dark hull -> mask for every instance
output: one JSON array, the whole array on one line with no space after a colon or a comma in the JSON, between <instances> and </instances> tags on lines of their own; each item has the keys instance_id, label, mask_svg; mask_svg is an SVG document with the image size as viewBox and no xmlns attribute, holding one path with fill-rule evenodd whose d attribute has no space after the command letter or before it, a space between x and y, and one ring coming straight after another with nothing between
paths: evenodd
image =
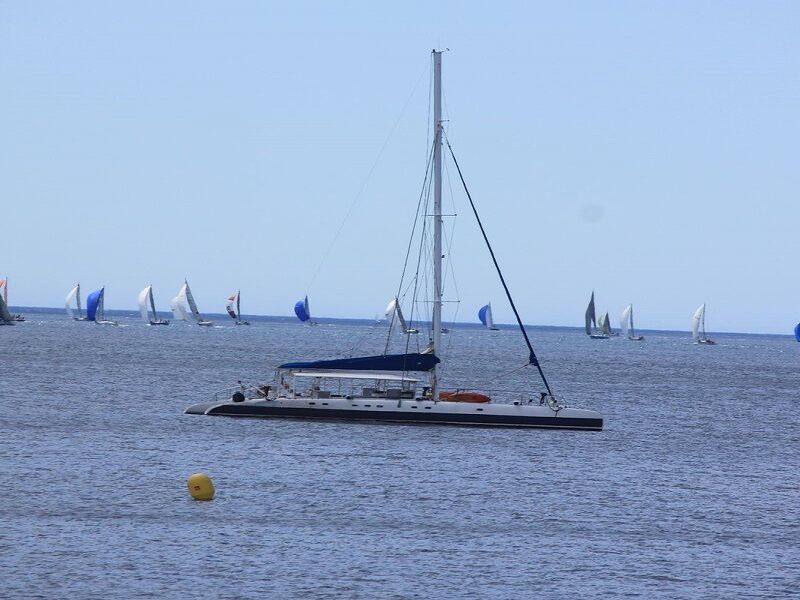
<instances>
[{"instance_id":1,"label":"dark hull","mask_svg":"<svg viewBox=\"0 0 800 600\"><path fill-rule=\"evenodd\" d=\"M305 407L255 406L246 404L226 403L209 409L204 414L215 416L266 418L315 419L380 422L420 424L429 424L492 427L514 427L586 430L601 431L603 426L603 419L524 416L478 414L436 413L397 411L371 411L305 408Z\"/></svg>"}]
</instances>

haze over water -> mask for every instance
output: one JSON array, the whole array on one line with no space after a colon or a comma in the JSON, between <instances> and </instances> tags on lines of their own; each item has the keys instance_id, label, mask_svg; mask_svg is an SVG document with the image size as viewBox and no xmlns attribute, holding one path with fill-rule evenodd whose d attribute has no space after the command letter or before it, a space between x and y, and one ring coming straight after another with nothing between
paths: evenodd
<instances>
[{"instance_id":1,"label":"haze over water","mask_svg":"<svg viewBox=\"0 0 800 600\"><path fill-rule=\"evenodd\" d=\"M202 328L179 324L150 328L129 317L119 329L69 321L60 314L28 314L30 322L0 329L4 356L0 366L0 523L0 585L6 598L267 598L459 598L776 597L798 592L800 484L797 343L787 337L720 335L714 348L693 345L686 334L647 334L646 342L592 341L577 331L530 330L550 382L569 404L603 412L607 428L599 433L193 417L181 414L185 407L238 380L265 381L280 361L340 356L362 339L360 353L383 351L385 328L343 323L313 327L254 319L252 327ZM526 353L518 332L458 327L447 337L445 386L474 385L478 389L540 390L533 370L523 369ZM211 474L219 492L212 503L189 500L184 479L196 470Z\"/></svg>"}]
</instances>

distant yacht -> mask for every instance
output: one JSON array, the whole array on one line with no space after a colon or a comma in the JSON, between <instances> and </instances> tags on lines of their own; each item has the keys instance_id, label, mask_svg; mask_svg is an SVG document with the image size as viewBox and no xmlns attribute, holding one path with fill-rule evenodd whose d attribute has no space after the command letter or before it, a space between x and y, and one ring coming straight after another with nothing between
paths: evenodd
<instances>
[{"instance_id":1,"label":"distant yacht","mask_svg":"<svg viewBox=\"0 0 800 600\"><path fill-rule=\"evenodd\" d=\"M596 317L594 292L592 292L585 314L585 333L592 339L609 339L609 334L599 329Z\"/></svg>"},{"instance_id":2,"label":"distant yacht","mask_svg":"<svg viewBox=\"0 0 800 600\"><path fill-rule=\"evenodd\" d=\"M248 321L241 320L240 301L240 290L237 290L235 293L228 297L226 304L226 310L230 317L235 320L235 325L251 325Z\"/></svg>"},{"instance_id":3,"label":"distant yacht","mask_svg":"<svg viewBox=\"0 0 800 600\"><path fill-rule=\"evenodd\" d=\"M115 321L105 318L104 311L104 287L100 288L100 289L90 293L87 297L87 320L95 322L96 324L117 326L119 323Z\"/></svg>"},{"instance_id":4,"label":"distant yacht","mask_svg":"<svg viewBox=\"0 0 800 600\"><path fill-rule=\"evenodd\" d=\"M416 328L410 327L404 317L398 299L394 297L387 306L385 311L385 315L390 327L392 327L396 321L399 325L398 329L400 333L413 334L418 334L419 330Z\"/></svg>"},{"instance_id":5,"label":"distant yacht","mask_svg":"<svg viewBox=\"0 0 800 600\"><path fill-rule=\"evenodd\" d=\"M168 325L169 321L164 319L158 318L155 306L152 285L149 285L141 291L138 297L138 302L139 308L143 321L151 325ZM152 317L150 316L149 311L152 311Z\"/></svg>"},{"instance_id":6,"label":"distant yacht","mask_svg":"<svg viewBox=\"0 0 800 600\"><path fill-rule=\"evenodd\" d=\"M494 324L491 306L490 302L479 309L478 314L479 320L484 326L490 330L495 331L500 330Z\"/></svg>"},{"instance_id":7,"label":"distant yacht","mask_svg":"<svg viewBox=\"0 0 800 600\"><path fill-rule=\"evenodd\" d=\"M294 306L294 311L298 319L302 322L307 323L310 325L316 325L316 323L311 320L311 314L309 305L308 296L305 296L303 300L297 301Z\"/></svg>"},{"instance_id":8,"label":"distant yacht","mask_svg":"<svg viewBox=\"0 0 800 600\"><path fill-rule=\"evenodd\" d=\"M632 304L629 304L624 310L620 319L620 326L621 334L627 337L627 339L634 341L640 341L644 340L644 336L636 336L634 328Z\"/></svg>"},{"instance_id":9,"label":"distant yacht","mask_svg":"<svg viewBox=\"0 0 800 600\"><path fill-rule=\"evenodd\" d=\"M694 313L692 325L692 336L695 342L699 344L715 345L717 343L707 337L705 330L705 314L706 306L704 302Z\"/></svg>"},{"instance_id":10,"label":"distant yacht","mask_svg":"<svg viewBox=\"0 0 800 600\"><path fill-rule=\"evenodd\" d=\"M88 321L87 317L84 316L81 304L80 283L77 283L67 295L65 299L65 307L68 317L77 321ZM76 305L76 309L73 312L72 305L74 301Z\"/></svg>"},{"instance_id":11,"label":"distant yacht","mask_svg":"<svg viewBox=\"0 0 800 600\"><path fill-rule=\"evenodd\" d=\"M2 293L3 299L7 309L10 311L8 302L8 276L4 279L0 279L0 288L2 288ZM12 322L23 322L26 320L24 316L20 314L14 314L9 312L10 316Z\"/></svg>"},{"instance_id":12,"label":"distant yacht","mask_svg":"<svg viewBox=\"0 0 800 600\"><path fill-rule=\"evenodd\" d=\"M0 295L0 326L5 325L14 325L15 322L10 313L3 295Z\"/></svg>"},{"instance_id":13,"label":"distant yacht","mask_svg":"<svg viewBox=\"0 0 800 600\"><path fill-rule=\"evenodd\" d=\"M598 326L602 333L610 337L617 337L619 334L612 329L610 323L610 317L608 311L599 319Z\"/></svg>"},{"instance_id":14,"label":"distant yacht","mask_svg":"<svg viewBox=\"0 0 800 600\"><path fill-rule=\"evenodd\" d=\"M177 296L172 299L171 306L175 320L190 321L189 313L198 325L206 327L213 326L213 322L203 318L199 311L192 294L187 279L179 291ZM189 312L185 309L188 303Z\"/></svg>"}]
</instances>

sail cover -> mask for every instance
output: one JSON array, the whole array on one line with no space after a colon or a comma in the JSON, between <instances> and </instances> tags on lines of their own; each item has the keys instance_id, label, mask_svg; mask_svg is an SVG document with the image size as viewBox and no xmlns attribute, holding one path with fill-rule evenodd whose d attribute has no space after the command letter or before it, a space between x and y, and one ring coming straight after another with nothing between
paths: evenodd
<instances>
[{"instance_id":1,"label":"sail cover","mask_svg":"<svg viewBox=\"0 0 800 600\"><path fill-rule=\"evenodd\" d=\"M622 336L627 336L629 331L630 325L630 321L632 310L632 305L628 305L624 310L620 318L620 327Z\"/></svg>"},{"instance_id":2,"label":"sail cover","mask_svg":"<svg viewBox=\"0 0 800 600\"><path fill-rule=\"evenodd\" d=\"M594 296L594 292L592 292L589 304L588 304L585 315L585 331L587 335L591 335L592 331L592 326L597 326L596 320L595 305Z\"/></svg>"},{"instance_id":3,"label":"sail cover","mask_svg":"<svg viewBox=\"0 0 800 600\"><path fill-rule=\"evenodd\" d=\"M700 329L701 321L704 315L705 308L705 304L702 304L696 311L693 316L692 327L692 336L694 340L698 340L700 337L699 333Z\"/></svg>"},{"instance_id":4,"label":"sail cover","mask_svg":"<svg viewBox=\"0 0 800 600\"><path fill-rule=\"evenodd\" d=\"M175 320L180 320L187 321L189 320L185 305L186 299L186 293L187 285L184 284L176 297L171 300L171 307L173 314Z\"/></svg>"},{"instance_id":5,"label":"sail cover","mask_svg":"<svg viewBox=\"0 0 800 600\"><path fill-rule=\"evenodd\" d=\"M430 371L440 362L439 358L432 354L409 353L408 354L385 355L305 362L293 362L280 365L279 369L319 369L385 371Z\"/></svg>"},{"instance_id":6,"label":"sail cover","mask_svg":"<svg viewBox=\"0 0 800 600\"><path fill-rule=\"evenodd\" d=\"M138 305L140 312L141 316L145 323L149 323L150 321L148 311L147 303L152 290L152 286L148 286L139 293L138 299Z\"/></svg>"},{"instance_id":7,"label":"sail cover","mask_svg":"<svg viewBox=\"0 0 800 600\"><path fill-rule=\"evenodd\" d=\"M301 322L307 322L310 318L310 312L308 300L307 295L304 299L297 302L294 307L294 310L297 317Z\"/></svg>"},{"instance_id":8,"label":"sail cover","mask_svg":"<svg viewBox=\"0 0 800 600\"><path fill-rule=\"evenodd\" d=\"M237 303L239 292L237 292L228 297L226 304L226 310L230 317L237 320L238 316L235 307Z\"/></svg>"},{"instance_id":9,"label":"sail cover","mask_svg":"<svg viewBox=\"0 0 800 600\"><path fill-rule=\"evenodd\" d=\"M65 298L65 306L67 314L70 318L74 318L75 315L72 309L72 302L76 299L79 289L79 285L76 285L67 295Z\"/></svg>"},{"instance_id":10,"label":"sail cover","mask_svg":"<svg viewBox=\"0 0 800 600\"><path fill-rule=\"evenodd\" d=\"M98 318L102 320L103 313L102 306L103 302L104 288L100 289L90 293L87 298L87 318L91 321L96 321Z\"/></svg>"}]
</instances>

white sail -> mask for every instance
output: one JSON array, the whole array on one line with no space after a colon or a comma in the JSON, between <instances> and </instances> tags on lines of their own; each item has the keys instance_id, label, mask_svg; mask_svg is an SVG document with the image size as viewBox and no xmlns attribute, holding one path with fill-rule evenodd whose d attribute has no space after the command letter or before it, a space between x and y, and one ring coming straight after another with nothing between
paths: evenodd
<instances>
[{"instance_id":1,"label":"white sail","mask_svg":"<svg viewBox=\"0 0 800 600\"><path fill-rule=\"evenodd\" d=\"M95 316L95 322L101 322L105 321L104 310L104 288L101 288L101 292L99 297L96 311Z\"/></svg>"},{"instance_id":2,"label":"white sail","mask_svg":"<svg viewBox=\"0 0 800 600\"><path fill-rule=\"evenodd\" d=\"M490 329L494 329L495 327L492 314L491 303L489 303L485 314L486 320L486 326Z\"/></svg>"},{"instance_id":3,"label":"white sail","mask_svg":"<svg viewBox=\"0 0 800 600\"><path fill-rule=\"evenodd\" d=\"M185 292L185 297L188 303L191 312L194 318L198 323L204 321L202 316L199 312L198 308L187 282L186 282L183 289Z\"/></svg>"},{"instance_id":4,"label":"white sail","mask_svg":"<svg viewBox=\"0 0 800 600\"><path fill-rule=\"evenodd\" d=\"M632 305L628 305L624 310L620 318L620 323L621 335L627 337L628 335L631 323Z\"/></svg>"},{"instance_id":5,"label":"white sail","mask_svg":"<svg viewBox=\"0 0 800 600\"><path fill-rule=\"evenodd\" d=\"M171 307L173 314L175 320L189 321L188 315L186 309L185 304L187 297L186 291L188 286L184 284L176 297L171 300Z\"/></svg>"},{"instance_id":6,"label":"white sail","mask_svg":"<svg viewBox=\"0 0 800 600\"><path fill-rule=\"evenodd\" d=\"M148 286L139 293L138 299L138 304L141 316L144 322L149 324L150 321L147 304L152 290L152 286Z\"/></svg>"},{"instance_id":7,"label":"white sail","mask_svg":"<svg viewBox=\"0 0 800 600\"><path fill-rule=\"evenodd\" d=\"M72 302L76 299L79 289L79 285L76 285L67 295L65 299L65 307L68 317L75 318L75 314L72 308Z\"/></svg>"},{"instance_id":8,"label":"white sail","mask_svg":"<svg viewBox=\"0 0 800 600\"><path fill-rule=\"evenodd\" d=\"M385 311L385 315L391 326L394 318L398 321L401 333L406 333L408 329L407 323L403 315L397 297L390 302Z\"/></svg>"},{"instance_id":9,"label":"white sail","mask_svg":"<svg viewBox=\"0 0 800 600\"><path fill-rule=\"evenodd\" d=\"M700 340L700 330L701 322L704 318L705 304L702 304L696 311L693 316L692 327L692 336L695 341Z\"/></svg>"}]
</instances>

